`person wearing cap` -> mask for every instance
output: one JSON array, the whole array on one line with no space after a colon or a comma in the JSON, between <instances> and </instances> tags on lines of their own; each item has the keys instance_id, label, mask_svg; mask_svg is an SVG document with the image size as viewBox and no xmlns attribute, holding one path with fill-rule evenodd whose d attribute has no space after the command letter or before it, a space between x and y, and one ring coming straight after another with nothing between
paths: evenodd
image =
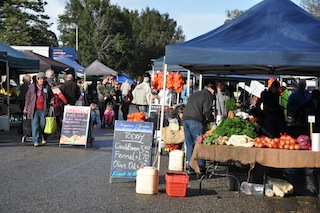
<instances>
[{"instance_id":1,"label":"person wearing cap","mask_svg":"<svg viewBox=\"0 0 320 213\"><path fill-rule=\"evenodd\" d=\"M288 116L294 117L292 116L297 115L297 109L299 106L301 104L311 99L311 95L306 89L306 83L304 80L300 80L299 83L298 89L297 89L290 95L288 100L287 107ZM304 110L300 111L302 115L307 113L304 108ZM300 116L296 116L297 121L299 122L301 118Z\"/></svg>"},{"instance_id":2,"label":"person wearing cap","mask_svg":"<svg viewBox=\"0 0 320 213\"><path fill-rule=\"evenodd\" d=\"M151 88L149 84L149 79L148 77L144 77L143 80L143 82L137 85L132 92L133 98L132 103L135 104L136 104L137 108L140 112L144 112L147 113L148 111L148 106L151 100L152 93L151 92Z\"/></svg>"},{"instance_id":3,"label":"person wearing cap","mask_svg":"<svg viewBox=\"0 0 320 213\"><path fill-rule=\"evenodd\" d=\"M205 124L213 122L214 119L213 114L213 104L215 97L215 84L211 82L206 85L205 89L194 93L190 96L186 105L183 111L183 116L182 118L185 137L186 151L186 161L188 162L187 167L188 173L191 174L194 172L192 168L189 165L192 154L194 149L195 143L200 135L204 135L206 128L205 130L206 125ZM201 159L198 159L198 164L202 173L205 171L205 160Z\"/></svg>"},{"instance_id":4,"label":"person wearing cap","mask_svg":"<svg viewBox=\"0 0 320 213\"><path fill-rule=\"evenodd\" d=\"M34 146L37 146L46 144L47 136L44 132L45 122L45 118L48 114L49 106L53 101L53 94L51 89L49 85L44 85L45 79L45 73L39 72L36 77L36 82L30 85L28 90L26 94L26 98L25 105L23 112L27 115L27 119L31 119L32 135Z\"/></svg>"}]
</instances>

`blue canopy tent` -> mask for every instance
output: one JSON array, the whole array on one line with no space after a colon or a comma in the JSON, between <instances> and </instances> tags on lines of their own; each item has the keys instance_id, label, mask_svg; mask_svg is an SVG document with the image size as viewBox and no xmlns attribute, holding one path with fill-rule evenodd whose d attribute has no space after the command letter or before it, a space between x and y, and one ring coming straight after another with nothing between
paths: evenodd
<instances>
[{"instance_id":1,"label":"blue canopy tent","mask_svg":"<svg viewBox=\"0 0 320 213\"><path fill-rule=\"evenodd\" d=\"M0 61L3 63L0 63L0 69L1 71L5 70L7 80L6 81L7 83L6 88L7 86L7 91L9 91L9 89L10 69L13 69L20 73L23 72L34 72L34 71L38 72L39 68L39 60L31 57L9 46L3 42L0 42ZM8 95L7 94L7 99L8 109L10 105L10 99ZM10 116L10 110L7 109L7 113L9 119ZM2 76L2 71L1 74Z\"/></svg>"},{"instance_id":2,"label":"blue canopy tent","mask_svg":"<svg viewBox=\"0 0 320 213\"><path fill-rule=\"evenodd\" d=\"M53 59L67 65L72 67L76 73L78 73L83 74L84 70L84 67L80 65L75 61L74 61L67 57L63 55L62 55L58 57L54 57Z\"/></svg>"},{"instance_id":3,"label":"blue canopy tent","mask_svg":"<svg viewBox=\"0 0 320 213\"><path fill-rule=\"evenodd\" d=\"M25 70L23 71L30 70L39 70L39 60L31 57L17 50L16 50L3 42L0 42L0 51L8 53L7 54L7 59L9 68L12 68L20 70Z\"/></svg>"},{"instance_id":4,"label":"blue canopy tent","mask_svg":"<svg viewBox=\"0 0 320 213\"><path fill-rule=\"evenodd\" d=\"M320 76L320 21L316 18L289 0L264 0L248 10L240 16L225 24L207 33L188 41L182 43L166 46L166 64L177 64L193 71L198 71L202 73L227 74L247 74L292 75L307 75Z\"/></svg>"},{"instance_id":5,"label":"blue canopy tent","mask_svg":"<svg viewBox=\"0 0 320 213\"><path fill-rule=\"evenodd\" d=\"M160 57L162 58L154 59L150 60L153 61L153 70L156 71L161 71L163 70L163 66L165 61L164 57ZM177 65L168 65L167 70L170 71L179 71L186 72L189 70L181 66Z\"/></svg>"},{"instance_id":6,"label":"blue canopy tent","mask_svg":"<svg viewBox=\"0 0 320 213\"><path fill-rule=\"evenodd\" d=\"M119 74L117 78L118 82L122 84L123 83L127 80L128 80L128 83L131 84L134 82L134 79L124 74Z\"/></svg>"}]
</instances>

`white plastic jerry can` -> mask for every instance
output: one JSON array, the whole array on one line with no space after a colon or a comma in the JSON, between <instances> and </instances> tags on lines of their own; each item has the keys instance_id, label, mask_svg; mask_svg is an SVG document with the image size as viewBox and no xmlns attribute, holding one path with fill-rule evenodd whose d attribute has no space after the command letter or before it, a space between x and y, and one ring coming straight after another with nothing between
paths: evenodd
<instances>
[{"instance_id":1,"label":"white plastic jerry can","mask_svg":"<svg viewBox=\"0 0 320 213\"><path fill-rule=\"evenodd\" d=\"M148 166L149 167L144 167L137 170L136 185L136 193L143 194L157 194L158 192L159 176L157 168Z\"/></svg>"},{"instance_id":2,"label":"white plastic jerry can","mask_svg":"<svg viewBox=\"0 0 320 213\"><path fill-rule=\"evenodd\" d=\"M172 171L183 171L184 169L184 152L180 150L174 150L169 153L169 164L168 169Z\"/></svg>"}]
</instances>

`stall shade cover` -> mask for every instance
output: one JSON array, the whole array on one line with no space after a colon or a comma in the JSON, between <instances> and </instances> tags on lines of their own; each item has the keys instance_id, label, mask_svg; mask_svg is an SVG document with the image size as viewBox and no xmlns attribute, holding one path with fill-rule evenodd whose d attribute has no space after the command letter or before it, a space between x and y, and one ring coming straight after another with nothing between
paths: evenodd
<instances>
[{"instance_id":1,"label":"stall shade cover","mask_svg":"<svg viewBox=\"0 0 320 213\"><path fill-rule=\"evenodd\" d=\"M22 51L22 52L34 58L39 59L40 63L40 71L44 72L49 69L51 69L57 74L64 72L68 73L66 74L70 74L74 75L74 68L48 57L43 56L32 51L28 50L27 50Z\"/></svg>"},{"instance_id":2,"label":"stall shade cover","mask_svg":"<svg viewBox=\"0 0 320 213\"><path fill-rule=\"evenodd\" d=\"M272 74L313 75L320 76L320 21L316 18L289 0L264 0L246 11L242 15L223 25L207 33L188 41L182 43L166 46L166 63L180 65L192 70L196 70L206 72L229 74L245 74L256 73Z\"/></svg>"},{"instance_id":3,"label":"stall shade cover","mask_svg":"<svg viewBox=\"0 0 320 213\"><path fill-rule=\"evenodd\" d=\"M39 68L39 60L31 57L17 50L16 50L3 42L0 41L0 51L8 53L7 54L8 66L11 68L29 70L27 69L31 69L34 70L34 69L38 70Z\"/></svg>"},{"instance_id":4,"label":"stall shade cover","mask_svg":"<svg viewBox=\"0 0 320 213\"><path fill-rule=\"evenodd\" d=\"M75 61L74 61L67 57L63 55L62 55L58 57L54 57L54 60L58 61L62 63L72 67L75 71L75 72L82 73L83 73L84 67L80 65Z\"/></svg>"},{"instance_id":5,"label":"stall shade cover","mask_svg":"<svg viewBox=\"0 0 320 213\"><path fill-rule=\"evenodd\" d=\"M86 67L84 71L86 76L98 76L111 75L115 76L119 74L118 73L112 69L108 67L99 61L97 60L96 60L90 64L90 65Z\"/></svg>"}]
</instances>

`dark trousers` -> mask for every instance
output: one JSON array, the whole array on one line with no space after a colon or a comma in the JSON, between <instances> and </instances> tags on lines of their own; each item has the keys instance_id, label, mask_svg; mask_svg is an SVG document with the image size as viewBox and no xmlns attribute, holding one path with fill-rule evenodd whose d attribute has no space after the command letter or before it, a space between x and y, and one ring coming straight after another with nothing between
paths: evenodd
<instances>
[{"instance_id":1,"label":"dark trousers","mask_svg":"<svg viewBox=\"0 0 320 213\"><path fill-rule=\"evenodd\" d=\"M99 110L100 118L101 125L104 125L104 118L103 120L104 113L106 106L106 101L101 102L103 101L98 101L98 106Z\"/></svg>"}]
</instances>

